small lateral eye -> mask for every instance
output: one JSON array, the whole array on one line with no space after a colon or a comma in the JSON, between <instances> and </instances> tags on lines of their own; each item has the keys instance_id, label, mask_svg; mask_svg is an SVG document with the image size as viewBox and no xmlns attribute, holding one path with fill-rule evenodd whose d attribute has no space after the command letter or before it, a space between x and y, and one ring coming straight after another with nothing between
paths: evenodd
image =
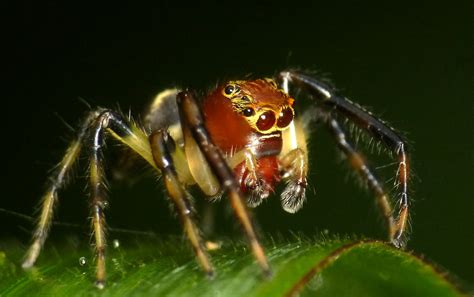
<instances>
[{"instance_id":1,"label":"small lateral eye","mask_svg":"<svg viewBox=\"0 0 474 297\"><path fill-rule=\"evenodd\" d=\"M278 116L277 125L280 128L284 128L288 126L291 122L293 119L293 111L289 108L283 108L285 109L281 110Z\"/></svg>"},{"instance_id":2,"label":"small lateral eye","mask_svg":"<svg viewBox=\"0 0 474 297\"><path fill-rule=\"evenodd\" d=\"M271 129L274 125L276 120L274 112L270 111L266 111L259 116L259 118L256 123L257 128L261 131L265 131Z\"/></svg>"},{"instance_id":3,"label":"small lateral eye","mask_svg":"<svg viewBox=\"0 0 474 297\"><path fill-rule=\"evenodd\" d=\"M234 85L227 85L224 90L225 94L227 95L231 95L235 90L235 89Z\"/></svg>"},{"instance_id":4,"label":"small lateral eye","mask_svg":"<svg viewBox=\"0 0 474 297\"><path fill-rule=\"evenodd\" d=\"M253 115L254 115L255 112L254 109L249 107L250 108L246 108L242 111L244 112L242 112L245 117L249 117Z\"/></svg>"}]
</instances>

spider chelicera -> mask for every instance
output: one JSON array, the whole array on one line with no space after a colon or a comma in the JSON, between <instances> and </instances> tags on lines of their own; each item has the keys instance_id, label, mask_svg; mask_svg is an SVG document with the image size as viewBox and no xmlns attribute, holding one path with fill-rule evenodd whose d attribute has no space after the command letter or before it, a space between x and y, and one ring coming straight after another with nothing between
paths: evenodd
<instances>
[{"instance_id":1,"label":"spider chelicera","mask_svg":"<svg viewBox=\"0 0 474 297\"><path fill-rule=\"evenodd\" d=\"M388 125L358 105L341 96L330 86L302 72L286 71L280 73L277 79L264 79L231 81L220 85L199 101L191 91L165 90L156 97L143 119L144 125L139 125L115 111L101 108L89 113L52 176L42 200L42 207L31 245L22 266L26 268L33 266L47 237L59 191L63 187L67 176L83 147L87 149L89 168L89 186L96 259L96 285L102 289L106 278L105 255L105 220L104 213L107 203L104 170L103 149L107 137L113 138L143 158L148 164L161 173L169 197L174 204L201 267L210 277L213 273L213 268L193 218L192 207L186 188L196 184L207 196L216 197L225 192L236 216L242 226L256 260L265 274L270 274L270 267L247 210L247 206L255 207L268 197L278 183L286 181L286 187L280 195L283 210L294 213L303 206L307 184L308 162L306 123L303 118L321 119L334 137L339 149L344 153L353 169L365 180L375 197L379 209L386 223L388 240L399 248L404 244L408 213L408 162L405 141ZM340 122L341 119L351 122L388 148L398 158L397 181L399 188L397 215L393 215L391 203L379 180L352 143ZM301 89L311 98L313 107L295 118L295 101L289 94L289 86Z\"/></svg>"}]
</instances>

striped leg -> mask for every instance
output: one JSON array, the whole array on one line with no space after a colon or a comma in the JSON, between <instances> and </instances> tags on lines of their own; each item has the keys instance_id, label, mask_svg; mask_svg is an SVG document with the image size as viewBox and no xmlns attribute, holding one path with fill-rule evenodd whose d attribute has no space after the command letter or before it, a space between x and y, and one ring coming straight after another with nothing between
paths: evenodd
<instances>
[{"instance_id":1,"label":"striped leg","mask_svg":"<svg viewBox=\"0 0 474 297\"><path fill-rule=\"evenodd\" d=\"M95 242L96 264L96 286L101 289L105 286L106 271L105 260L106 237L105 232L105 218L104 211L107 204L107 199L104 173L103 166L103 154L102 150L105 143L105 137L104 133L105 129L110 123L110 119L114 119L113 114L106 111L97 118L91 128L91 138L92 142L90 150L89 163L89 179L92 226Z\"/></svg>"},{"instance_id":2,"label":"striped leg","mask_svg":"<svg viewBox=\"0 0 474 297\"><path fill-rule=\"evenodd\" d=\"M271 270L263 249L257 238L252 221L245 205L245 199L233 173L227 164L219 149L212 141L205 127L201 112L193 95L188 92L182 92L177 95L177 100L182 122L183 129L189 129L206 159L213 173L217 178L223 190L227 192L233 209L236 216L242 225L245 233L250 243L254 255L266 276L271 276Z\"/></svg>"},{"instance_id":3,"label":"striped leg","mask_svg":"<svg viewBox=\"0 0 474 297\"><path fill-rule=\"evenodd\" d=\"M42 205L40 213L33 236L31 245L25 256L24 262L22 264L22 268L29 268L33 266L37 259L48 235L53 215L55 205L58 199L58 191L63 188L66 182L68 174L78 158L81 152L82 144L87 133L88 128L92 121L97 117L97 113L91 113L84 121L80 128L75 140L71 142L64 156L54 172L49 179L49 184L45 193L42 198Z\"/></svg>"},{"instance_id":4,"label":"striped leg","mask_svg":"<svg viewBox=\"0 0 474 297\"><path fill-rule=\"evenodd\" d=\"M360 128L364 130L396 154L399 164L397 172L398 180L400 187L398 216L390 235L391 242L399 248L405 244L404 232L406 228L408 217L408 187L409 171L407 147L406 143L401 136L397 134L393 128L383 121L377 118L368 111L357 104L338 94L335 89L324 83L304 73L289 71L280 73L284 85L291 82L302 87L312 94L321 109L325 109L328 113L334 112L346 118Z\"/></svg>"},{"instance_id":5,"label":"striped leg","mask_svg":"<svg viewBox=\"0 0 474 297\"><path fill-rule=\"evenodd\" d=\"M96 264L96 286L101 289L105 287L106 271L105 259L106 239L106 228L104 211L107 205L107 200L104 171L103 170L103 148L105 144L107 133L128 146L152 165L156 168L152 158L150 146L146 134L133 123L129 123L122 115L116 112L108 110L104 110L99 114L90 127L90 140L89 173L92 225L95 242Z\"/></svg>"},{"instance_id":6,"label":"striped leg","mask_svg":"<svg viewBox=\"0 0 474 297\"><path fill-rule=\"evenodd\" d=\"M186 234L203 269L209 277L213 276L214 272L213 268L202 242L198 229L193 220L193 211L191 203L188 198L187 193L184 189L179 180L170 151L176 149L176 145L169 134L162 130L160 130L150 135L150 143L154 160L156 164L161 171L163 175L164 182L169 196L173 202L181 219Z\"/></svg>"},{"instance_id":7,"label":"striped leg","mask_svg":"<svg viewBox=\"0 0 474 297\"><path fill-rule=\"evenodd\" d=\"M33 266L47 236L53 213L54 205L57 200L57 193L64 185L68 173L79 155L82 147L86 146L89 150L89 184L91 204L92 227L94 235L97 264L96 277L96 283L99 288L104 288L106 274L105 267L105 223L104 210L107 204L106 195L105 179L103 169L103 161L102 150L105 143L105 137L107 132L129 147L156 168L146 134L135 125L130 123L119 114L109 110L99 109L90 113L82 125L76 140L71 143L57 170L50 179L51 183L43 198L42 209L33 237L33 242L26 255L23 267L27 268Z\"/></svg>"},{"instance_id":8,"label":"striped leg","mask_svg":"<svg viewBox=\"0 0 474 297\"><path fill-rule=\"evenodd\" d=\"M386 222L387 227L390 240L393 240L397 227L392 216L392 209L390 205L389 200L381 184L373 173L366 162L360 154L349 141L345 132L336 120L333 119L328 122L329 128L335 139L339 147L346 156L350 164L367 183L372 191L373 191L376 198L377 204Z\"/></svg>"}]
</instances>

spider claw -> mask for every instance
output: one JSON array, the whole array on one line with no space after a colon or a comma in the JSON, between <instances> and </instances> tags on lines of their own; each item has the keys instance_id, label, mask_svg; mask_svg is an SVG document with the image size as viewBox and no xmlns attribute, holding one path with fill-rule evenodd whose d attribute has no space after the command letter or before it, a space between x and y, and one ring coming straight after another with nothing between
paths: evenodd
<instances>
[{"instance_id":1,"label":"spider claw","mask_svg":"<svg viewBox=\"0 0 474 297\"><path fill-rule=\"evenodd\" d=\"M214 270L208 270L210 271L206 271L206 276L209 280L213 280L215 278L215 274Z\"/></svg>"},{"instance_id":2,"label":"spider claw","mask_svg":"<svg viewBox=\"0 0 474 297\"><path fill-rule=\"evenodd\" d=\"M263 270L263 276L264 280L269 281L273 278L273 272L270 268Z\"/></svg>"},{"instance_id":3,"label":"spider claw","mask_svg":"<svg viewBox=\"0 0 474 297\"><path fill-rule=\"evenodd\" d=\"M99 289L99 290L103 290L105 287L105 281L103 280L97 280L95 283L95 287Z\"/></svg>"},{"instance_id":4,"label":"spider claw","mask_svg":"<svg viewBox=\"0 0 474 297\"><path fill-rule=\"evenodd\" d=\"M398 231L395 237L391 239L391 244L397 248L400 249L402 249L406 247L406 239L400 231Z\"/></svg>"},{"instance_id":5,"label":"spider claw","mask_svg":"<svg viewBox=\"0 0 474 297\"><path fill-rule=\"evenodd\" d=\"M28 259L26 260L22 263L22 268L26 270L27 270L33 267L34 263Z\"/></svg>"}]
</instances>

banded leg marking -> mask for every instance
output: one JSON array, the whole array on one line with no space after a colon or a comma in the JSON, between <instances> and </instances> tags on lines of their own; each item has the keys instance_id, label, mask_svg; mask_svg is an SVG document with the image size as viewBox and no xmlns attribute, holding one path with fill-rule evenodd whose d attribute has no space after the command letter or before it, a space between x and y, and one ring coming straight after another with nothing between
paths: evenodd
<instances>
[{"instance_id":1,"label":"banded leg marking","mask_svg":"<svg viewBox=\"0 0 474 297\"><path fill-rule=\"evenodd\" d=\"M104 210L107 204L105 181L103 170L103 162L102 149L105 142L105 131L109 133L120 141L127 145L156 168L151 153L150 145L146 136L138 127L127 122L120 114L104 109L97 109L96 111L90 112L82 124L75 140L71 143L58 167L50 179L50 183L43 197L41 213L33 235L32 243L26 254L22 267L27 268L33 266L39 254L47 236L52 219L54 207L58 198L58 191L63 188L68 174L80 154L82 148L85 144L89 149L89 184L91 204L92 229L94 235L97 267L96 274L96 283L99 288L103 288L105 283L105 249L106 245L105 234L105 223Z\"/></svg>"},{"instance_id":2,"label":"banded leg marking","mask_svg":"<svg viewBox=\"0 0 474 297\"><path fill-rule=\"evenodd\" d=\"M103 146L105 145L107 133L109 133L118 140L125 144L142 157L156 169L147 135L135 125L129 122L120 114L116 112L108 110L103 110L91 126L90 130L91 140L90 163L90 194L92 214L92 227L95 241L96 263L96 284L98 288L104 288L105 284L106 274L105 251L106 251L106 228L104 211L107 205L107 199L105 182L105 178L103 170Z\"/></svg>"},{"instance_id":3,"label":"banded leg marking","mask_svg":"<svg viewBox=\"0 0 474 297\"><path fill-rule=\"evenodd\" d=\"M175 205L184 227L185 233L193 248L200 265L209 277L213 277L214 271L208 255L205 249L198 229L193 220L193 211L191 203L188 198L187 194L180 182L170 152L170 147L176 146L168 133L162 130L156 132L151 134L149 138L154 160L156 164L163 174L164 182L169 196Z\"/></svg>"},{"instance_id":4,"label":"banded leg marking","mask_svg":"<svg viewBox=\"0 0 474 297\"><path fill-rule=\"evenodd\" d=\"M347 138L347 136L345 132L336 120L333 119L329 121L329 128L335 139L339 147L346 156L350 164L368 184L370 189L374 192L378 206L386 222L386 225L388 229L389 239L393 240L396 230L396 226L392 214L392 209L390 205L389 200L381 184L373 173L364 159L356 150Z\"/></svg>"},{"instance_id":5,"label":"banded leg marking","mask_svg":"<svg viewBox=\"0 0 474 297\"><path fill-rule=\"evenodd\" d=\"M408 189L409 171L407 146L404 140L388 124L372 115L371 113L355 103L341 96L330 86L306 74L298 72L286 71L279 74L285 83L291 82L303 87L315 96L316 101L329 112L334 111L345 117L362 129L366 131L392 151L397 155L399 164L397 172L400 187L398 216L394 226L396 226L390 235L393 244L398 247L403 246L405 242L404 233L407 224L409 207L408 202Z\"/></svg>"},{"instance_id":6,"label":"banded leg marking","mask_svg":"<svg viewBox=\"0 0 474 297\"><path fill-rule=\"evenodd\" d=\"M64 186L66 182L68 174L80 155L82 144L86 136L87 130L93 119L97 118L97 113L91 113L84 121L81 126L75 140L71 142L64 155L53 174L49 177L49 184L46 191L41 200L42 202L41 211L33 235L31 244L25 256L22 266L24 268L29 268L33 266L39 255L50 230L51 222L53 217L54 209L58 199L58 193Z\"/></svg>"},{"instance_id":7,"label":"banded leg marking","mask_svg":"<svg viewBox=\"0 0 474 297\"><path fill-rule=\"evenodd\" d=\"M178 104L181 115L182 125L183 128L189 127L194 138L199 146L214 174L217 178L222 187L228 194L230 202L236 216L242 225L245 233L249 241L254 255L266 276L271 276L271 271L266 256L254 230L254 227L247 209L245 205L245 199L232 171L216 145L212 141L205 127L201 112L192 94L188 92L180 92L177 97Z\"/></svg>"}]
</instances>

